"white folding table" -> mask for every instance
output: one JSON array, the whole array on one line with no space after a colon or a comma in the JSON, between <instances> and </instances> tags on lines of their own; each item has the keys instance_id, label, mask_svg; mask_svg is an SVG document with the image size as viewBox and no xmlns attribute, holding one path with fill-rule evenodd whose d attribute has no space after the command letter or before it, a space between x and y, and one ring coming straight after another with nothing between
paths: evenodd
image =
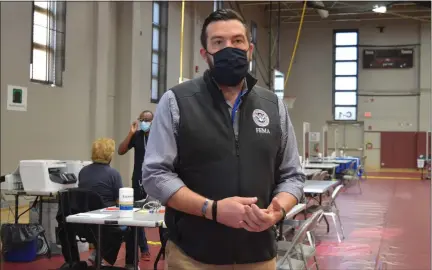
<instances>
[{"instance_id":1,"label":"white folding table","mask_svg":"<svg viewBox=\"0 0 432 270\"><path fill-rule=\"evenodd\" d=\"M335 173L336 169L339 165L340 164L328 163L306 163L304 166L305 169L314 169L327 170L331 170L332 172L332 178L335 178Z\"/></svg>"},{"instance_id":2,"label":"white folding table","mask_svg":"<svg viewBox=\"0 0 432 270\"><path fill-rule=\"evenodd\" d=\"M22 196L26 196L39 197L39 224L43 225L42 224L42 215L43 211L42 210L43 206L41 197L54 197L56 196L58 192L38 191L13 190L3 190L5 195L10 195L14 196L15 200L15 212L14 214L15 224L17 224L19 220L19 197ZM32 205L35 206L37 205Z\"/></svg>"},{"instance_id":3,"label":"white folding table","mask_svg":"<svg viewBox=\"0 0 432 270\"><path fill-rule=\"evenodd\" d=\"M318 173L322 171L321 169L303 169L304 174L308 177L309 177L315 174L316 173Z\"/></svg>"},{"instance_id":4,"label":"white folding table","mask_svg":"<svg viewBox=\"0 0 432 270\"><path fill-rule=\"evenodd\" d=\"M317 180L306 180L304 186L304 193L315 194L322 194L326 192L331 188L339 183L339 181L335 181Z\"/></svg>"},{"instance_id":5,"label":"white folding table","mask_svg":"<svg viewBox=\"0 0 432 270\"><path fill-rule=\"evenodd\" d=\"M322 195L327 192L333 187L339 184L339 180L333 181L334 180L329 181L323 180L306 180L304 186L304 193L312 194L317 194L319 195L319 199L318 201L319 205L322 205ZM327 219L324 219L326 223L327 227L327 232L329 232L329 225ZM312 195L312 199L317 200L313 197Z\"/></svg>"},{"instance_id":6,"label":"white folding table","mask_svg":"<svg viewBox=\"0 0 432 270\"><path fill-rule=\"evenodd\" d=\"M353 160L341 159L342 160L332 159L324 159L323 158L322 163L328 163L341 164L345 164L353 162Z\"/></svg>"},{"instance_id":7,"label":"white folding table","mask_svg":"<svg viewBox=\"0 0 432 270\"><path fill-rule=\"evenodd\" d=\"M138 249L137 228L140 227L154 228L163 226L164 220L164 213L152 213L140 211L138 209L134 209L133 216L129 218L125 217L120 217L119 211L107 211L103 209L68 216L65 220L69 223L74 223L93 224L97 225L97 241L98 245L96 258L101 258L100 249L101 238L100 233L101 225L128 226L132 228L134 241L134 269L137 270L139 261L138 258ZM100 259L97 259L95 268L100 269Z\"/></svg>"},{"instance_id":8,"label":"white folding table","mask_svg":"<svg viewBox=\"0 0 432 270\"><path fill-rule=\"evenodd\" d=\"M119 216L119 211L106 211L102 209L68 216L65 220L69 223L82 223L86 224L107 225L127 226L136 227L145 227L152 228L159 227L163 225L164 217L164 213L152 213L137 211L140 209L134 209L133 216L129 218Z\"/></svg>"},{"instance_id":9,"label":"white folding table","mask_svg":"<svg viewBox=\"0 0 432 270\"><path fill-rule=\"evenodd\" d=\"M306 209L306 204L298 204L294 206L286 215L285 219L291 219L295 217L293 216L295 216Z\"/></svg>"}]
</instances>

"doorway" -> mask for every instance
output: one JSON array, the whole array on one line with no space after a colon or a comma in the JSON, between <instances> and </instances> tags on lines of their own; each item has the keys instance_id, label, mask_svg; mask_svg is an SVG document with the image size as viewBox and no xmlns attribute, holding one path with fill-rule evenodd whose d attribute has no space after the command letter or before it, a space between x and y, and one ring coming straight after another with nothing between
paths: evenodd
<instances>
[{"instance_id":1,"label":"doorway","mask_svg":"<svg viewBox=\"0 0 432 270\"><path fill-rule=\"evenodd\" d=\"M344 122L328 121L328 149L330 154L334 151L343 151L345 155L349 156L353 156L360 157L364 156L364 122Z\"/></svg>"},{"instance_id":2,"label":"doorway","mask_svg":"<svg viewBox=\"0 0 432 270\"><path fill-rule=\"evenodd\" d=\"M381 132L381 168L401 169L405 169L416 168L417 142L417 137L416 132Z\"/></svg>"}]
</instances>

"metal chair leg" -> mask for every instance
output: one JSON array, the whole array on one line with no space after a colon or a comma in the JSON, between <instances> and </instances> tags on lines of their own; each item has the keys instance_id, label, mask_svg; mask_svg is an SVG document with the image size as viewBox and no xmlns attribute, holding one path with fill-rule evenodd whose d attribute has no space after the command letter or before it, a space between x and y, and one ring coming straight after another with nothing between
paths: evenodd
<instances>
[{"instance_id":1,"label":"metal chair leg","mask_svg":"<svg viewBox=\"0 0 432 270\"><path fill-rule=\"evenodd\" d=\"M315 244L312 237L312 232L308 231L307 234L308 241L311 246L315 247Z\"/></svg>"},{"instance_id":2,"label":"metal chair leg","mask_svg":"<svg viewBox=\"0 0 432 270\"><path fill-rule=\"evenodd\" d=\"M327 233L329 233L329 223L325 215L323 215L323 218L326 224L327 228Z\"/></svg>"},{"instance_id":3,"label":"metal chair leg","mask_svg":"<svg viewBox=\"0 0 432 270\"><path fill-rule=\"evenodd\" d=\"M339 231L338 226L336 220L335 214L333 214L331 215L334 225L337 235L339 243L343 242L341 240L340 234L339 236Z\"/></svg>"},{"instance_id":4,"label":"metal chair leg","mask_svg":"<svg viewBox=\"0 0 432 270\"><path fill-rule=\"evenodd\" d=\"M360 184L360 179L358 179L357 182L358 187L360 192L360 194L362 194L361 183Z\"/></svg>"},{"instance_id":5,"label":"metal chair leg","mask_svg":"<svg viewBox=\"0 0 432 270\"><path fill-rule=\"evenodd\" d=\"M313 256L313 257L315 264L316 269L319 270L319 266L317 261L316 256Z\"/></svg>"},{"instance_id":6,"label":"metal chair leg","mask_svg":"<svg viewBox=\"0 0 432 270\"><path fill-rule=\"evenodd\" d=\"M342 235L343 239L345 239L344 230L340 217L339 213L336 214L336 215L338 219L340 228L341 230Z\"/></svg>"},{"instance_id":7,"label":"metal chair leg","mask_svg":"<svg viewBox=\"0 0 432 270\"><path fill-rule=\"evenodd\" d=\"M52 254L50 244L47 240L45 233L44 231L42 234L42 238L43 237L45 243L47 246L47 256L50 260Z\"/></svg>"}]
</instances>

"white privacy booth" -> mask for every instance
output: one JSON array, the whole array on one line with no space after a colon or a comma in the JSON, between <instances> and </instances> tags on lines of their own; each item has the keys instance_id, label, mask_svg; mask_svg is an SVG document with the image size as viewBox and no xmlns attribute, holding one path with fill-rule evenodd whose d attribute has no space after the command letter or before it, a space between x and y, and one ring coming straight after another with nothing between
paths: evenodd
<instances>
[{"instance_id":1,"label":"white privacy booth","mask_svg":"<svg viewBox=\"0 0 432 270\"><path fill-rule=\"evenodd\" d=\"M328 157L328 126L326 125L324 125L322 129L321 144L322 149L322 153L323 157Z\"/></svg>"},{"instance_id":2,"label":"white privacy booth","mask_svg":"<svg viewBox=\"0 0 432 270\"><path fill-rule=\"evenodd\" d=\"M309 157L322 157L322 154L320 150L321 136L320 132L309 132Z\"/></svg>"},{"instance_id":3,"label":"white privacy booth","mask_svg":"<svg viewBox=\"0 0 432 270\"><path fill-rule=\"evenodd\" d=\"M310 127L310 123L306 122L304 122L303 125L303 139L302 156L304 161L307 161L309 157L309 137Z\"/></svg>"},{"instance_id":4,"label":"white privacy booth","mask_svg":"<svg viewBox=\"0 0 432 270\"><path fill-rule=\"evenodd\" d=\"M338 144L339 140L339 131L337 127L335 130L334 128L334 136L333 134L334 142L334 151L337 157L339 154L338 150L339 150Z\"/></svg>"}]
</instances>

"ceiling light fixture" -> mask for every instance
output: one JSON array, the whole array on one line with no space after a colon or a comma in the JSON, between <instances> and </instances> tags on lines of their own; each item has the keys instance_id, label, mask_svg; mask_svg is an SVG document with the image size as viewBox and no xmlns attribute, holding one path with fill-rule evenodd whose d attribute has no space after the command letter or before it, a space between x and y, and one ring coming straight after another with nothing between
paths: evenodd
<instances>
[{"instance_id":1,"label":"ceiling light fixture","mask_svg":"<svg viewBox=\"0 0 432 270\"><path fill-rule=\"evenodd\" d=\"M372 10L373 12L380 13L386 13L387 9L386 6L382 5L375 5Z\"/></svg>"}]
</instances>

